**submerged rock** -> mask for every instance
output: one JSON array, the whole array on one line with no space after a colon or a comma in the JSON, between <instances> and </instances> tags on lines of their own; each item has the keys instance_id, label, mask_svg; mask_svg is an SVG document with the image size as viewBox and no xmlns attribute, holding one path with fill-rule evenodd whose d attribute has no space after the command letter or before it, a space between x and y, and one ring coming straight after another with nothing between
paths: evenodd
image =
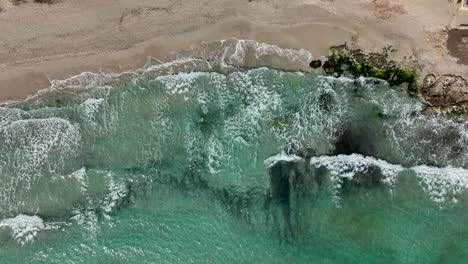
<instances>
[{"instance_id":1,"label":"submerged rock","mask_svg":"<svg viewBox=\"0 0 468 264\"><path fill-rule=\"evenodd\" d=\"M371 164L364 170L357 173L351 178L343 178L343 182L341 188L341 190L344 194L352 192L355 190L358 191L362 189L367 190L378 187L383 186L384 182L383 181L385 177L382 173L382 170L378 166Z\"/></svg>"},{"instance_id":2,"label":"submerged rock","mask_svg":"<svg viewBox=\"0 0 468 264\"><path fill-rule=\"evenodd\" d=\"M322 179L324 175L319 175L314 172L309 165L311 157L316 154L314 150L290 145L279 154L271 157L265 160L265 164L267 165L270 182L270 187L267 199L265 201L265 207L267 215L267 223L273 226L281 239L288 240L294 238L299 235L308 221L307 216L309 212L306 205L313 201L315 196L322 186Z\"/></svg>"},{"instance_id":3,"label":"submerged rock","mask_svg":"<svg viewBox=\"0 0 468 264\"><path fill-rule=\"evenodd\" d=\"M245 191L238 190L235 186L228 186L221 188L213 188L212 193L229 213L239 219L243 219L245 221L250 224L254 224L256 216L256 207L265 208L265 204L267 199L267 190L262 188L258 187L251 188Z\"/></svg>"},{"instance_id":4,"label":"submerged rock","mask_svg":"<svg viewBox=\"0 0 468 264\"><path fill-rule=\"evenodd\" d=\"M295 164L299 159L292 160L290 159L282 159L284 160L279 160L269 168L271 195L267 207L268 209L272 210L274 224L278 226L280 234L286 238L293 235L293 229L291 221L291 182L299 173Z\"/></svg>"},{"instance_id":5,"label":"submerged rock","mask_svg":"<svg viewBox=\"0 0 468 264\"><path fill-rule=\"evenodd\" d=\"M374 154L374 147L372 142L371 137L366 129L361 127L353 128L349 127L342 132L339 136L337 141L335 144L335 148L334 155L345 154L347 155L355 153L366 155L370 155Z\"/></svg>"}]
</instances>

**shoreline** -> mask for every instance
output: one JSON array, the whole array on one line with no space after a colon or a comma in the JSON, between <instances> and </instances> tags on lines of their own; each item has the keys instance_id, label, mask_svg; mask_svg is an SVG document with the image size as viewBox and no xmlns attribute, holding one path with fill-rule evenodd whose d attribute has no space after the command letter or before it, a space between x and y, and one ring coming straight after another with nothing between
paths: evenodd
<instances>
[{"instance_id":1,"label":"shoreline","mask_svg":"<svg viewBox=\"0 0 468 264\"><path fill-rule=\"evenodd\" d=\"M284 49L277 46L264 43L260 43L253 40L242 40L231 38L230 39L204 42L192 45L189 49L171 53L163 61L149 56L143 67L122 71L112 72L82 72L65 79L57 80L50 80L48 86L33 93L22 99L14 100L0 101L0 106L10 106L19 103L36 99L45 95L62 95L73 94L95 88L118 85L124 82L140 78L153 78L161 76L192 72L217 72L226 74L243 69L249 69L261 67L267 67L279 70L309 72L313 71L308 64L314 58L311 53L303 49Z\"/></svg>"},{"instance_id":2,"label":"shoreline","mask_svg":"<svg viewBox=\"0 0 468 264\"><path fill-rule=\"evenodd\" d=\"M50 87L52 80L63 80L87 72L118 73L143 69L151 57L163 62L171 61L193 44L230 38L250 39L288 49L305 49L315 58L327 55L330 47L346 43L353 48L359 48L366 53L379 52L388 47L395 48L389 59L417 68L420 76L418 82L422 83L424 76L431 74L450 74L468 78L468 68L449 55L447 48L443 44L445 28L454 16L454 4L433 0L434 6L429 7L427 1L419 0L408 1L404 0L396 1L402 6L390 6L386 11L369 0L351 1L337 0L330 2L318 0L301 1L295 0L286 3L270 0L236 3L223 0L216 4L207 2L202 11L197 3L188 3L164 1L143 1L137 5L129 0L117 0L117 4L70 0L52 5L40 5L29 3L7 8L0 15L0 27L8 33L6 40L0 40L0 102L23 100L38 91ZM22 21L14 28L13 21L18 22L18 16L32 16L32 20L41 22L35 28L37 32L26 30L32 22ZM108 10L108 14L102 18L95 14L101 10ZM40 17L40 13L56 15L54 17ZM73 28L77 22L69 19L70 13L80 24ZM8 2L0 0L0 5Z\"/></svg>"},{"instance_id":3,"label":"shoreline","mask_svg":"<svg viewBox=\"0 0 468 264\"><path fill-rule=\"evenodd\" d=\"M110 51L98 54L79 54L68 57L62 56L58 56L54 58L47 58L41 61L25 62L15 65L3 65L0 68L0 102L11 100L25 99L29 95L33 94L38 91L49 87L52 80L60 80L67 79L85 72L121 73L127 71L134 71L143 68L151 62L151 58L164 62L171 62L176 55L189 49L193 45L210 41L219 41L223 39L210 38L210 32L206 32L206 38L200 37L195 42L191 42L183 36L171 41L157 38L149 40L126 49L114 51ZM295 40L293 36L288 36L283 32L282 34L285 38L281 41L273 41L268 36L264 36L260 33L240 34L226 34L226 39L241 36L239 39L245 39L249 36L259 42L266 43L279 46L286 49L302 49L313 50L313 54L320 54L313 57L320 57L328 54L328 47L342 43L341 41L324 40L325 44L318 43L312 44ZM230 21L226 24L233 24L240 23L239 21ZM302 31L301 26L296 29Z\"/></svg>"}]
</instances>

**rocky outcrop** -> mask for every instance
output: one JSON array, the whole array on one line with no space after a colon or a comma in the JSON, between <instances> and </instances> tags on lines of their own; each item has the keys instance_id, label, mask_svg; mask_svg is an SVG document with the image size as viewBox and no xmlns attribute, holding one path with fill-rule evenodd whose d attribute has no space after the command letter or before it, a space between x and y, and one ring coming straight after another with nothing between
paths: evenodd
<instances>
[{"instance_id":1,"label":"rocky outcrop","mask_svg":"<svg viewBox=\"0 0 468 264\"><path fill-rule=\"evenodd\" d=\"M398 86L403 84L407 84L408 92L413 95L417 93L418 88L417 83L417 74L415 70L402 64L398 64L388 58L388 52L392 52L396 51L392 47L388 47L383 50L382 53L373 53L367 54L358 49L350 49L346 44L330 48L330 54L327 59L323 64L321 68L325 73L337 76L346 76L356 78L361 76L381 79L387 81L390 86ZM319 67L317 61L312 61L309 66L315 69Z\"/></svg>"},{"instance_id":2,"label":"rocky outcrop","mask_svg":"<svg viewBox=\"0 0 468 264\"><path fill-rule=\"evenodd\" d=\"M463 78L459 76L451 75L441 75L437 76L433 74L429 74L424 78L422 86L420 88L420 94L430 106L437 107L450 107L455 106L464 107L468 107L468 82Z\"/></svg>"}]
</instances>

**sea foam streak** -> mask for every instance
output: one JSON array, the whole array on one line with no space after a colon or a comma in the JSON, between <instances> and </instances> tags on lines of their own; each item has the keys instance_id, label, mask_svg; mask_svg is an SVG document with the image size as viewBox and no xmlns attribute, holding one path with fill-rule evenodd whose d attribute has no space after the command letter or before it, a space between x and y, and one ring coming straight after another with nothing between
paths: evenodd
<instances>
[{"instance_id":1,"label":"sea foam streak","mask_svg":"<svg viewBox=\"0 0 468 264\"><path fill-rule=\"evenodd\" d=\"M50 224L46 224L40 217L36 216L31 216L20 214L13 218L4 219L0 221L0 229L6 229L11 231L13 237L16 241L22 245L28 242L32 242L39 232L41 231L60 228L61 224L57 223Z\"/></svg>"},{"instance_id":2,"label":"sea foam streak","mask_svg":"<svg viewBox=\"0 0 468 264\"><path fill-rule=\"evenodd\" d=\"M265 165L269 168L270 168L276 164L276 163L281 161L290 162L294 162L302 160L304 160L299 156L292 154L287 155L285 151L280 152L280 153L265 160Z\"/></svg>"},{"instance_id":3,"label":"sea foam streak","mask_svg":"<svg viewBox=\"0 0 468 264\"><path fill-rule=\"evenodd\" d=\"M379 167L384 177L383 182L393 187L397 181L401 172L411 172L416 175L422 188L428 193L432 200L439 203L446 202L457 202L457 196L468 190L468 170L461 168L454 168L450 166L441 168L424 165L407 168L397 164L391 164L383 160L377 159L373 157L368 157L358 154L353 154L349 155L325 156L312 157L310 163L314 168L326 167L329 171L334 183L334 188L338 189L341 186L343 178L352 179L357 173L368 172L371 166Z\"/></svg>"},{"instance_id":4,"label":"sea foam streak","mask_svg":"<svg viewBox=\"0 0 468 264\"><path fill-rule=\"evenodd\" d=\"M309 62L314 58L311 53L303 49L284 49L277 46L264 43L260 43L253 40L240 40L233 38L224 40L203 42L194 45L188 50L173 53L169 58L169 62L162 62L159 64L146 66L137 70L118 73L104 73L84 72L63 80L50 80L50 87L40 90L33 95L29 96L25 101L31 101L49 95L67 95L98 88L109 88L120 83L141 78L154 78L158 76L171 75L184 72L191 72L195 71L204 72L211 72L215 71L230 72L243 68L267 67L293 71L301 71L310 72ZM0 106L10 105L14 105L21 102L13 101L0 103Z\"/></svg>"}]
</instances>

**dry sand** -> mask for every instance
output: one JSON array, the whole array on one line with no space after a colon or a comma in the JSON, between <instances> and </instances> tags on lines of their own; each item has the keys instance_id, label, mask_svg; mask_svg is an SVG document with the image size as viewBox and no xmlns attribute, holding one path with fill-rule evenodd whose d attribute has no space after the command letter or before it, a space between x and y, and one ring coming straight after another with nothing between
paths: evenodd
<instances>
[{"instance_id":1,"label":"dry sand","mask_svg":"<svg viewBox=\"0 0 468 264\"><path fill-rule=\"evenodd\" d=\"M447 73L468 77L468 67L457 63L457 59L451 56L446 48L447 30L457 12L455 1L441 0L241 0L119 0L107 1L85 0L64 0L57 4L50 5L34 3L30 0L15 6L10 0L0 0L0 94L0 101L22 99L40 89L48 88L50 80L67 78L84 71L119 72L143 67L149 56L165 61L169 59L171 52L189 48L191 44L203 41L225 39L232 37L274 44L283 48L306 49L316 56L327 55L329 46L346 43L367 52L380 51L389 45L398 50L391 54L396 60L419 67L422 75L430 73L442 74Z\"/></svg>"}]
</instances>

